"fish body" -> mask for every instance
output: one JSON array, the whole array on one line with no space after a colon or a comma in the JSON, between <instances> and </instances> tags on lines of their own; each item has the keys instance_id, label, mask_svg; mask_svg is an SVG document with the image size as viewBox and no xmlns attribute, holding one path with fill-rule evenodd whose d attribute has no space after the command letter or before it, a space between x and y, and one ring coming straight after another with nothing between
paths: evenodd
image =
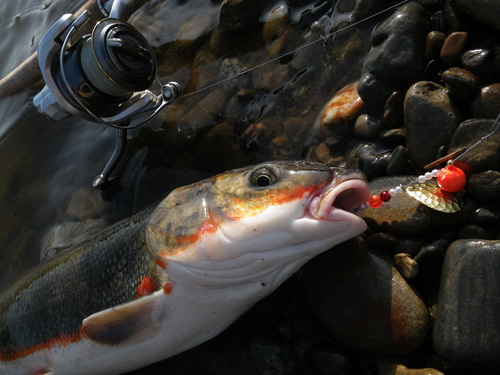
<instances>
[{"instance_id":1,"label":"fish body","mask_svg":"<svg viewBox=\"0 0 500 375\"><path fill-rule=\"evenodd\" d=\"M193 347L217 335L257 302L269 294L311 258L335 245L359 234L367 228L364 221L351 212L368 199L369 192L363 176L357 172L310 162L270 162L228 172L173 191L158 205L110 227L94 238L43 262L16 280L0 293L0 375L26 375L117 374L133 370L169 357Z\"/></svg>"}]
</instances>

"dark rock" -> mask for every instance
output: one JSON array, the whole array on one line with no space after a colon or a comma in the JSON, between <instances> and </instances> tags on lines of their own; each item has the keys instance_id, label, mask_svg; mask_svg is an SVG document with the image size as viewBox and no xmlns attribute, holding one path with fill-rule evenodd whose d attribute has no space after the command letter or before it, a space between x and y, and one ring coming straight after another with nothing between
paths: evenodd
<instances>
[{"instance_id":1,"label":"dark rock","mask_svg":"<svg viewBox=\"0 0 500 375\"><path fill-rule=\"evenodd\" d=\"M224 0L221 5L219 18L221 26L230 31L243 31L249 28L257 22L260 16L262 10L271 0Z\"/></svg>"},{"instance_id":2,"label":"dark rock","mask_svg":"<svg viewBox=\"0 0 500 375\"><path fill-rule=\"evenodd\" d=\"M365 114L361 114L356 120L354 127L354 134L358 137L365 140L371 140L376 139L379 134L383 128L382 124L375 117Z\"/></svg>"},{"instance_id":3,"label":"dark rock","mask_svg":"<svg viewBox=\"0 0 500 375\"><path fill-rule=\"evenodd\" d=\"M398 253L408 253L413 257L421 250L425 243L424 237L418 236L405 236L403 237L399 237L398 245L394 251L394 255Z\"/></svg>"},{"instance_id":4,"label":"dark rock","mask_svg":"<svg viewBox=\"0 0 500 375\"><path fill-rule=\"evenodd\" d=\"M439 356L451 366L477 371L482 370L498 370L500 363L500 315L496 312L500 311L500 282L498 276L498 270L500 266L500 241L470 240L457 240L448 249L446 255L442 273L433 337L434 346Z\"/></svg>"},{"instance_id":5,"label":"dark rock","mask_svg":"<svg viewBox=\"0 0 500 375\"><path fill-rule=\"evenodd\" d=\"M446 89L432 82L427 82L418 82L409 88L405 98L405 122L408 153L410 159L417 168L422 168L429 163L435 160L439 150L442 145L447 146L455 130L459 124L459 120L452 102Z\"/></svg>"},{"instance_id":6,"label":"dark rock","mask_svg":"<svg viewBox=\"0 0 500 375\"><path fill-rule=\"evenodd\" d=\"M227 96L223 89L218 89L208 94L201 100L185 115L180 118L178 122L178 127L183 130L186 129L197 129L215 124L217 120L216 117L221 114L227 103L226 100Z\"/></svg>"},{"instance_id":7,"label":"dark rock","mask_svg":"<svg viewBox=\"0 0 500 375\"><path fill-rule=\"evenodd\" d=\"M314 259L304 269L304 281L306 300L312 308L312 312L330 336L336 340L353 349L374 353L393 354L401 354L413 352L421 346L426 336L429 325L427 308L419 296L393 266L391 260L384 255L370 250L362 236L342 244Z\"/></svg>"},{"instance_id":8,"label":"dark rock","mask_svg":"<svg viewBox=\"0 0 500 375\"><path fill-rule=\"evenodd\" d=\"M450 95L460 99L468 98L472 96L476 93L478 89L478 85L476 77L469 71L458 67L454 67L445 71L442 75L442 79L445 84L446 88L450 91Z\"/></svg>"},{"instance_id":9,"label":"dark rock","mask_svg":"<svg viewBox=\"0 0 500 375\"><path fill-rule=\"evenodd\" d=\"M358 89L361 96L366 105L369 112L376 115L382 112L386 100L393 92L399 89L405 90L411 83L420 78L424 68L424 56L425 38L430 29L430 24L422 6L413 1L402 6L376 28L372 34L371 43L371 48L363 63L362 74Z\"/></svg>"},{"instance_id":10,"label":"dark rock","mask_svg":"<svg viewBox=\"0 0 500 375\"><path fill-rule=\"evenodd\" d=\"M404 94L400 91L396 91L390 95L385 104L383 116L383 122L388 128L392 128L401 127L403 123L404 103Z\"/></svg>"},{"instance_id":11,"label":"dark rock","mask_svg":"<svg viewBox=\"0 0 500 375\"><path fill-rule=\"evenodd\" d=\"M479 201L496 199L500 197L500 172L491 170L472 175L467 182L466 188L468 193L472 194L473 197Z\"/></svg>"},{"instance_id":12,"label":"dark rock","mask_svg":"<svg viewBox=\"0 0 500 375\"><path fill-rule=\"evenodd\" d=\"M257 374L285 374L294 375L299 373L297 360L295 356L293 348L290 343L276 341L263 338L256 338L251 341L250 346L250 351L253 360L256 365Z\"/></svg>"},{"instance_id":13,"label":"dark rock","mask_svg":"<svg viewBox=\"0 0 500 375\"><path fill-rule=\"evenodd\" d=\"M484 80L488 80L494 70L494 55L491 50L483 48L479 48L477 49L472 49L468 50L463 53L461 58L463 67L468 70L476 74Z\"/></svg>"},{"instance_id":14,"label":"dark rock","mask_svg":"<svg viewBox=\"0 0 500 375\"><path fill-rule=\"evenodd\" d=\"M389 152L379 152L373 144L361 144L349 154L350 163L348 167L362 170L369 180L370 180L378 176L384 175L391 156Z\"/></svg>"},{"instance_id":15,"label":"dark rock","mask_svg":"<svg viewBox=\"0 0 500 375\"><path fill-rule=\"evenodd\" d=\"M433 59L438 58L440 54L441 48L447 35L439 31L432 31L427 34L426 38L425 53L425 57L430 60Z\"/></svg>"},{"instance_id":16,"label":"dark rock","mask_svg":"<svg viewBox=\"0 0 500 375\"><path fill-rule=\"evenodd\" d=\"M492 134L493 126L495 123L493 119L470 119L461 123L454 133L450 143L449 152L452 152L464 147L470 148L484 137L487 137L476 147L472 148L457 161L459 167L468 174L474 174L488 170L500 170L500 154L498 151L498 146L500 143L500 135L499 126Z\"/></svg>"},{"instance_id":17,"label":"dark rock","mask_svg":"<svg viewBox=\"0 0 500 375\"><path fill-rule=\"evenodd\" d=\"M453 32L447 36L441 48L440 53L440 58L446 65L451 66L456 66L460 64L461 60L461 56L465 48L468 37L468 32Z\"/></svg>"},{"instance_id":18,"label":"dark rock","mask_svg":"<svg viewBox=\"0 0 500 375\"><path fill-rule=\"evenodd\" d=\"M407 149L401 145L396 147L392 153L389 161L387 165L386 170L387 175L396 175L402 173L407 164L408 160L408 154Z\"/></svg>"},{"instance_id":19,"label":"dark rock","mask_svg":"<svg viewBox=\"0 0 500 375\"><path fill-rule=\"evenodd\" d=\"M459 232L458 234L458 238L463 239L479 239L488 240L490 239L486 231L481 227L477 225L467 225L463 227L462 227Z\"/></svg>"},{"instance_id":20,"label":"dark rock","mask_svg":"<svg viewBox=\"0 0 500 375\"><path fill-rule=\"evenodd\" d=\"M380 140L384 142L384 144L388 144L394 147L401 145L405 145L406 143L406 134L404 129L396 128L398 129L391 129L382 133L380 137Z\"/></svg>"},{"instance_id":21,"label":"dark rock","mask_svg":"<svg viewBox=\"0 0 500 375\"><path fill-rule=\"evenodd\" d=\"M236 59L224 59L221 66L218 78L219 81L224 81L222 85L223 85L224 91L229 94L233 93L236 89L250 87L251 85L251 76L248 74L240 74L248 69L246 67L241 65L241 63Z\"/></svg>"},{"instance_id":22,"label":"dark rock","mask_svg":"<svg viewBox=\"0 0 500 375\"><path fill-rule=\"evenodd\" d=\"M441 76L446 67L443 62L439 59L434 59L430 61L429 61L424 70L423 76L423 80L427 81L431 81L436 83L440 83L441 81Z\"/></svg>"},{"instance_id":23,"label":"dark rock","mask_svg":"<svg viewBox=\"0 0 500 375\"><path fill-rule=\"evenodd\" d=\"M351 375L355 373L356 366L348 354L333 347L323 347L313 348L308 352L308 358L312 365L312 369L314 370L314 374L319 375Z\"/></svg>"},{"instance_id":24,"label":"dark rock","mask_svg":"<svg viewBox=\"0 0 500 375\"><path fill-rule=\"evenodd\" d=\"M414 259L420 264L425 264L425 265L433 263L439 263L445 255L447 249L450 243L445 239L440 239L435 241L430 244L423 246L415 257Z\"/></svg>"},{"instance_id":25,"label":"dark rock","mask_svg":"<svg viewBox=\"0 0 500 375\"><path fill-rule=\"evenodd\" d=\"M398 238L395 236L389 233L377 232L367 237L370 247L374 249L382 249L386 250L395 248L398 244Z\"/></svg>"},{"instance_id":26,"label":"dark rock","mask_svg":"<svg viewBox=\"0 0 500 375\"><path fill-rule=\"evenodd\" d=\"M465 13L476 19L481 22L497 30L500 30L500 3L495 0L476 0L472 1L464 0L455 0L455 2L460 9Z\"/></svg>"},{"instance_id":27,"label":"dark rock","mask_svg":"<svg viewBox=\"0 0 500 375\"><path fill-rule=\"evenodd\" d=\"M471 106L471 116L481 118L496 118L500 112L500 83L496 83L491 85L483 87L480 92L473 100Z\"/></svg>"}]
</instances>

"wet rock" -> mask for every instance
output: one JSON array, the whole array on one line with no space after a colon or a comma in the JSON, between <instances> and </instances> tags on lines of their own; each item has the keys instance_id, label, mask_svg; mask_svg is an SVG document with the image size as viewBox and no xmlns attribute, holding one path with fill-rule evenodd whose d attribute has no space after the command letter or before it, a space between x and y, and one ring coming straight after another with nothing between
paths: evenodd
<instances>
[{"instance_id":1,"label":"wet rock","mask_svg":"<svg viewBox=\"0 0 500 375\"><path fill-rule=\"evenodd\" d=\"M383 122L388 128L392 128L401 127L403 123L404 94L400 91L396 91L390 95L385 104L383 116Z\"/></svg>"},{"instance_id":2,"label":"wet rock","mask_svg":"<svg viewBox=\"0 0 500 375\"><path fill-rule=\"evenodd\" d=\"M97 217L107 209L109 208L109 204L101 199L99 192L91 188L82 188L75 191L70 200L66 211L66 215L76 221L82 221L91 218Z\"/></svg>"},{"instance_id":3,"label":"wet rock","mask_svg":"<svg viewBox=\"0 0 500 375\"><path fill-rule=\"evenodd\" d=\"M421 169L427 164L435 160L442 145L448 146L450 140L455 130L459 124L459 119L456 113L455 106L450 99L448 92L445 88L432 82L425 81L418 82L411 86L406 95L405 100L405 125L406 129L407 145L409 157L416 167Z\"/></svg>"},{"instance_id":4,"label":"wet rock","mask_svg":"<svg viewBox=\"0 0 500 375\"><path fill-rule=\"evenodd\" d=\"M283 34L287 29L289 25L289 10L286 5L280 4L275 7L267 14L263 16L262 21L264 23L262 32L263 34L263 40L266 45L283 35Z\"/></svg>"},{"instance_id":5,"label":"wet rock","mask_svg":"<svg viewBox=\"0 0 500 375\"><path fill-rule=\"evenodd\" d=\"M424 56L425 38L430 29L430 25L422 6L413 1L402 6L376 28L372 34L371 43L371 48L363 63L361 80L359 86L359 93L366 104L369 112L376 115L382 112L385 102L391 94L399 89L405 90L413 82L419 78L424 69Z\"/></svg>"},{"instance_id":6,"label":"wet rock","mask_svg":"<svg viewBox=\"0 0 500 375\"><path fill-rule=\"evenodd\" d=\"M351 358L344 352L332 347L320 347L318 348L313 348L308 354L308 358L316 375L349 375L354 373L356 367Z\"/></svg>"},{"instance_id":7,"label":"wet rock","mask_svg":"<svg viewBox=\"0 0 500 375\"><path fill-rule=\"evenodd\" d=\"M348 156L349 160L349 167L362 170L369 180L370 180L378 176L384 175L391 156L390 152L380 152L373 144L361 144L352 150Z\"/></svg>"},{"instance_id":8,"label":"wet rock","mask_svg":"<svg viewBox=\"0 0 500 375\"><path fill-rule=\"evenodd\" d=\"M229 31L243 31L249 28L257 22L260 16L261 11L266 5L270 3L270 0L224 0L221 5L219 21L222 27Z\"/></svg>"},{"instance_id":9,"label":"wet rock","mask_svg":"<svg viewBox=\"0 0 500 375\"><path fill-rule=\"evenodd\" d=\"M490 239L486 231L481 227L477 225L474 225L470 224L472 225L467 225L461 228L458 234L458 238L463 239L479 239L488 240Z\"/></svg>"},{"instance_id":10,"label":"wet rock","mask_svg":"<svg viewBox=\"0 0 500 375\"><path fill-rule=\"evenodd\" d=\"M487 80L491 76L495 69L494 64L494 55L491 50L483 48L478 48L465 51L462 55L462 64L464 68L476 74L484 80Z\"/></svg>"},{"instance_id":11,"label":"wet rock","mask_svg":"<svg viewBox=\"0 0 500 375\"><path fill-rule=\"evenodd\" d=\"M500 365L500 359L498 355L500 348L500 317L497 312L500 308L500 301L497 297L500 293L500 283L498 279L498 270L500 266L500 241L470 240L458 240L450 245L447 251L442 273L433 337L434 346L439 356L450 366L477 371L483 370L497 370Z\"/></svg>"},{"instance_id":12,"label":"wet rock","mask_svg":"<svg viewBox=\"0 0 500 375\"><path fill-rule=\"evenodd\" d=\"M408 153L406 147L401 145L396 147L392 153L386 168L387 175L396 175L402 173L407 164L408 160Z\"/></svg>"},{"instance_id":13,"label":"wet rock","mask_svg":"<svg viewBox=\"0 0 500 375\"><path fill-rule=\"evenodd\" d=\"M473 197L479 201L484 201L496 199L500 197L500 172L491 170L472 175L467 182L466 188L468 193L472 194Z\"/></svg>"},{"instance_id":14,"label":"wet rock","mask_svg":"<svg viewBox=\"0 0 500 375\"><path fill-rule=\"evenodd\" d=\"M407 279L413 278L417 276L419 272L419 266L417 262L412 258L410 254L406 253L399 253L394 256L394 260L396 267L401 274Z\"/></svg>"},{"instance_id":15,"label":"wet rock","mask_svg":"<svg viewBox=\"0 0 500 375\"><path fill-rule=\"evenodd\" d=\"M414 259L421 265L429 265L433 263L437 263L440 264L440 259L442 260L444 257L447 249L449 245L449 243L446 239L442 238L435 241L422 247Z\"/></svg>"},{"instance_id":16,"label":"wet rock","mask_svg":"<svg viewBox=\"0 0 500 375\"><path fill-rule=\"evenodd\" d=\"M471 106L471 116L481 118L496 118L500 112L500 83L497 83L483 87L478 95L473 99Z\"/></svg>"},{"instance_id":17,"label":"wet rock","mask_svg":"<svg viewBox=\"0 0 500 375\"><path fill-rule=\"evenodd\" d=\"M439 57L441 48L446 38L446 34L442 33L443 32L433 30L427 34L426 38L425 53L425 57L430 60L434 59Z\"/></svg>"},{"instance_id":18,"label":"wet rock","mask_svg":"<svg viewBox=\"0 0 500 375\"><path fill-rule=\"evenodd\" d=\"M406 134L404 129L396 128L398 129L391 129L382 133L380 136L380 140L389 145L395 147L406 144Z\"/></svg>"},{"instance_id":19,"label":"wet rock","mask_svg":"<svg viewBox=\"0 0 500 375\"><path fill-rule=\"evenodd\" d=\"M442 75L442 79L445 84L446 88L450 91L450 95L460 99L468 98L475 94L478 89L478 85L476 77L469 71L458 67L454 67L445 71Z\"/></svg>"},{"instance_id":20,"label":"wet rock","mask_svg":"<svg viewBox=\"0 0 500 375\"><path fill-rule=\"evenodd\" d=\"M202 99L186 114L179 119L178 124L179 129L183 130L188 129L197 129L211 125L215 123L218 116L221 116L226 104L227 96L223 89L218 89L209 93Z\"/></svg>"},{"instance_id":21,"label":"wet rock","mask_svg":"<svg viewBox=\"0 0 500 375\"><path fill-rule=\"evenodd\" d=\"M368 236L367 239L371 248L375 249L379 249L390 250L394 248L398 245L398 237L388 233L377 232Z\"/></svg>"},{"instance_id":22,"label":"wet rock","mask_svg":"<svg viewBox=\"0 0 500 375\"><path fill-rule=\"evenodd\" d=\"M357 83L352 83L339 90L325 106L321 112L317 121L316 125L319 132L324 135L332 132L336 132L340 131L342 133L349 132L352 125L347 128L349 129L338 129L343 128L356 118L364 108L364 104L359 95L357 89Z\"/></svg>"},{"instance_id":23,"label":"wet rock","mask_svg":"<svg viewBox=\"0 0 500 375\"><path fill-rule=\"evenodd\" d=\"M439 84L441 81L441 76L443 72L447 67L444 64L440 59L434 59L430 61L429 61L424 70L423 76L423 80L426 81L431 81Z\"/></svg>"},{"instance_id":24,"label":"wet rock","mask_svg":"<svg viewBox=\"0 0 500 375\"><path fill-rule=\"evenodd\" d=\"M427 309L419 296L397 271L390 260L384 255L369 249L366 241L361 236L338 246L311 261L304 270L304 281L306 298L314 314L329 335L346 346L357 350L385 354L400 354L413 352L421 346L426 336L429 325Z\"/></svg>"},{"instance_id":25,"label":"wet rock","mask_svg":"<svg viewBox=\"0 0 500 375\"><path fill-rule=\"evenodd\" d=\"M455 66L460 64L462 54L465 49L466 44L468 37L468 32L453 32L447 36L441 48L440 53L440 58L446 65L451 66Z\"/></svg>"},{"instance_id":26,"label":"wet rock","mask_svg":"<svg viewBox=\"0 0 500 375\"><path fill-rule=\"evenodd\" d=\"M218 80L223 81L223 87L226 93L231 93L240 88L244 88L251 87L251 76L248 74L240 74L248 69L246 66L242 66L238 59L225 59L222 63L219 74Z\"/></svg>"},{"instance_id":27,"label":"wet rock","mask_svg":"<svg viewBox=\"0 0 500 375\"><path fill-rule=\"evenodd\" d=\"M361 114L356 120L354 127L354 134L358 137L365 140L371 140L376 139L379 134L383 128L382 124L375 117L365 114Z\"/></svg>"},{"instance_id":28,"label":"wet rock","mask_svg":"<svg viewBox=\"0 0 500 375\"><path fill-rule=\"evenodd\" d=\"M455 2L460 9L465 13L476 19L481 22L497 30L500 30L500 2L493 0L476 0L472 1L464 0L455 0Z\"/></svg>"},{"instance_id":29,"label":"wet rock","mask_svg":"<svg viewBox=\"0 0 500 375\"><path fill-rule=\"evenodd\" d=\"M476 143L483 137L488 137L481 142L480 146L473 148L459 159L459 166L468 174L474 174L488 170L495 170L500 171L500 155L498 151L498 145L500 142L500 129L497 128L492 134L494 119L470 119L461 123L454 133L450 143L449 152L452 152L464 147L470 147Z\"/></svg>"}]
</instances>

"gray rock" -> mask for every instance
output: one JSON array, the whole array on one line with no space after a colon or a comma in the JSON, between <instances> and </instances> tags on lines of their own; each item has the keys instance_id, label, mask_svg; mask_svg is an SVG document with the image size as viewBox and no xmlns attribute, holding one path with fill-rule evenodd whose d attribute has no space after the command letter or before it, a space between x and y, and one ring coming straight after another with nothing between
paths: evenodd
<instances>
[{"instance_id":1,"label":"gray rock","mask_svg":"<svg viewBox=\"0 0 500 375\"><path fill-rule=\"evenodd\" d=\"M498 276L498 270L500 266L500 241L470 240L458 240L448 247L443 268L433 336L433 340L436 351L450 366L466 369L481 370L497 370L500 365L500 316L498 312L500 308L500 280Z\"/></svg>"},{"instance_id":2,"label":"gray rock","mask_svg":"<svg viewBox=\"0 0 500 375\"><path fill-rule=\"evenodd\" d=\"M491 75L495 68L494 65L494 55L491 50L483 48L477 48L468 50L463 53L461 58L462 62L462 66L466 69L476 74L484 80L487 80Z\"/></svg>"},{"instance_id":3,"label":"gray rock","mask_svg":"<svg viewBox=\"0 0 500 375\"><path fill-rule=\"evenodd\" d=\"M419 3L411 2L402 6L376 28L372 34L371 43L371 48L363 63L362 74L358 90L369 111L374 114L380 113L388 97L395 91L399 89L406 89L409 85L420 77L424 69L424 51L426 35L430 30L430 24L423 8Z\"/></svg>"},{"instance_id":4,"label":"gray rock","mask_svg":"<svg viewBox=\"0 0 500 375\"><path fill-rule=\"evenodd\" d=\"M394 267L391 260L382 253L377 253L369 249L366 241L362 237L358 238L340 245L316 258L306 266L303 276L307 301L312 308L312 312L330 336L347 346L356 350L393 355L413 352L421 346L426 337L429 326L429 321L427 309L417 292L410 286Z\"/></svg>"},{"instance_id":5,"label":"gray rock","mask_svg":"<svg viewBox=\"0 0 500 375\"><path fill-rule=\"evenodd\" d=\"M441 146L448 146L452 136L460 122L454 105L450 98L447 90L443 87L432 82L424 81L418 82L411 86L406 95L405 100L405 122L408 153L410 159L417 168L422 168L437 158L438 152Z\"/></svg>"},{"instance_id":6,"label":"gray rock","mask_svg":"<svg viewBox=\"0 0 500 375\"><path fill-rule=\"evenodd\" d=\"M356 120L354 127L354 134L358 137L365 140L372 140L376 138L382 130L383 128L382 124L377 119L372 116L365 114L361 114Z\"/></svg>"},{"instance_id":7,"label":"gray rock","mask_svg":"<svg viewBox=\"0 0 500 375\"><path fill-rule=\"evenodd\" d=\"M496 0L455 0L455 2L460 9L465 13L485 24L500 31L500 3Z\"/></svg>"}]
</instances>

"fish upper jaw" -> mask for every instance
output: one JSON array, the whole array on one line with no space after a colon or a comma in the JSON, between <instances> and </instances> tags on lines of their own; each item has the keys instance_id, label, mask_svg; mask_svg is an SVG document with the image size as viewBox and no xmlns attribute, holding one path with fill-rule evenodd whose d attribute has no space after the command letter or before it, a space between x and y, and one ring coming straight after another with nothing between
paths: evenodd
<instances>
[{"instance_id":1,"label":"fish upper jaw","mask_svg":"<svg viewBox=\"0 0 500 375\"><path fill-rule=\"evenodd\" d=\"M368 200L370 192L366 181L357 177L350 179L345 179L339 183L335 178L328 184L318 191L311 199L305 214L317 220L332 221L345 221L354 219L354 215L358 219L360 218L355 214L360 206Z\"/></svg>"}]
</instances>

